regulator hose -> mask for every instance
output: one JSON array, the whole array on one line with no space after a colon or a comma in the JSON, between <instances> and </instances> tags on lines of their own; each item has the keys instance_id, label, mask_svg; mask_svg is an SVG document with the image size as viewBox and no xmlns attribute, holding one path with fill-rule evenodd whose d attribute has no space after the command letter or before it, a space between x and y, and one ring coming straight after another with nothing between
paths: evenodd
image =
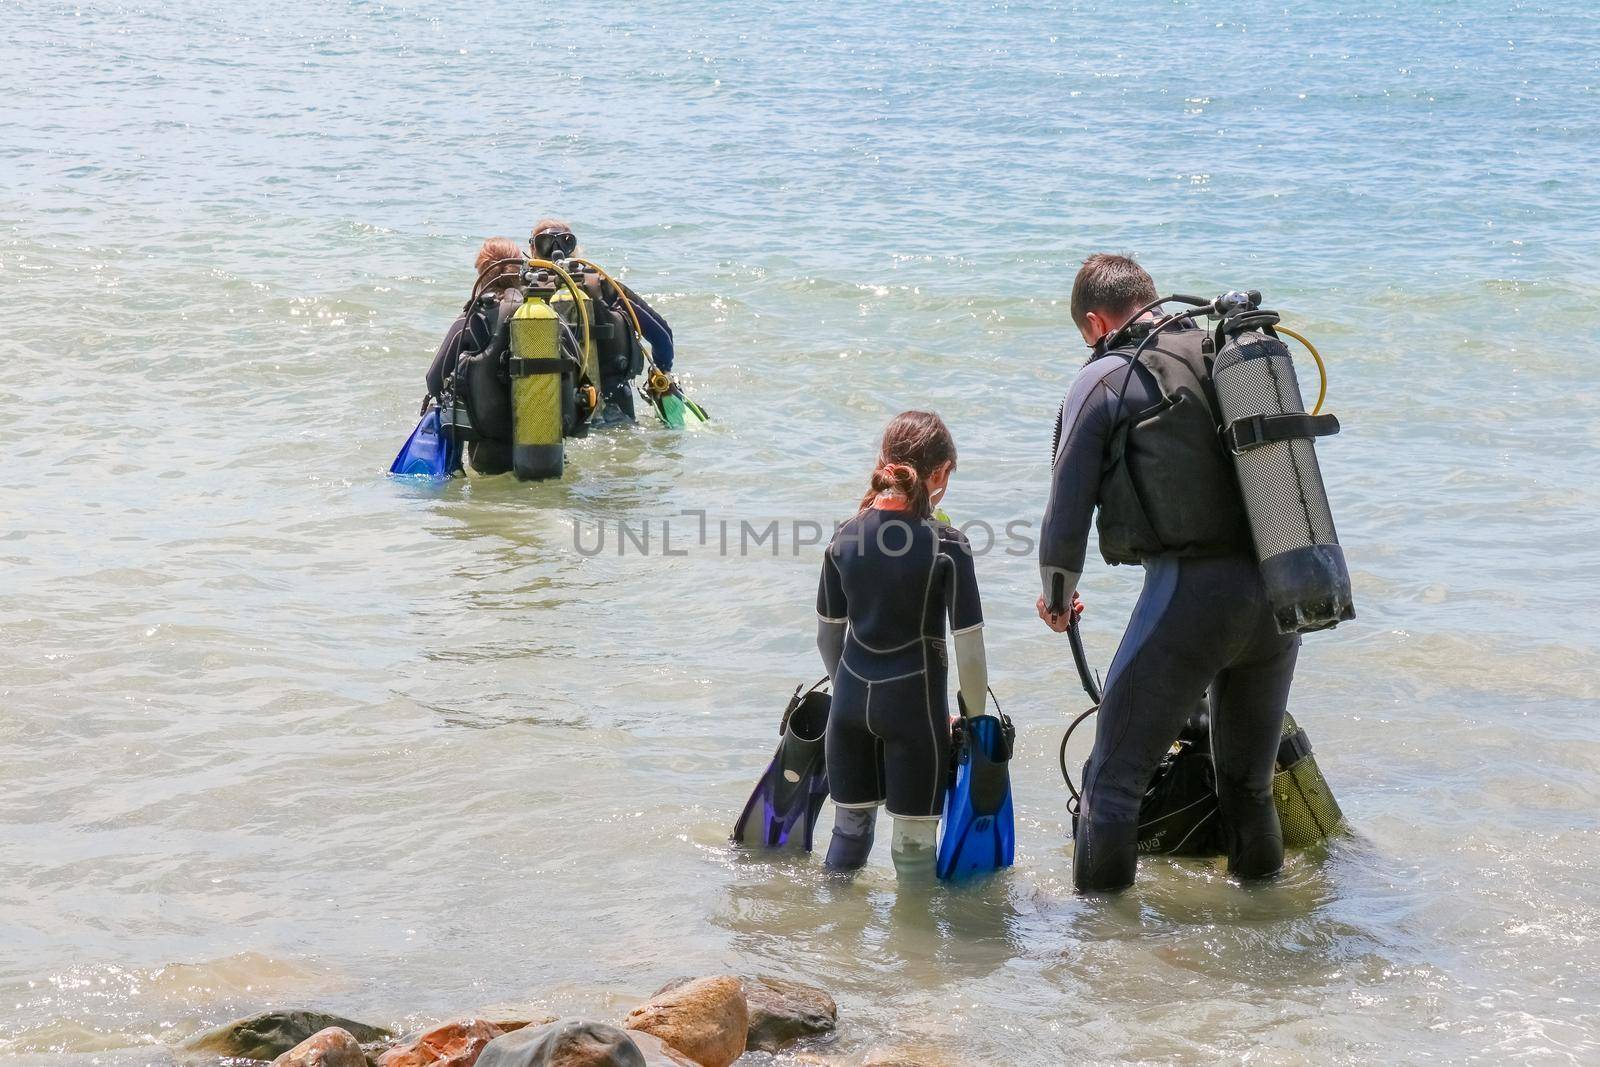
<instances>
[{"instance_id":1,"label":"regulator hose","mask_svg":"<svg viewBox=\"0 0 1600 1067\"><path fill-rule=\"evenodd\" d=\"M1309 351L1317 366L1319 373L1319 392L1315 405L1309 413L1314 415L1319 413L1325 399L1328 383L1328 377L1325 364L1317 349L1307 338L1295 331L1284 326L1280 322L1273 327L1274 331L1288 336L1301 344Z\"/></svg>"},{"instance_id":2,"label":"regulator hose","mask_svg":"<svg viewBox=\"0 0 1600 1067\"><path fill-rule=\"evenodd\" d=\"M1087 655L1082 641L1078 616L1074 614L1069 618L1068 637L1080 682L1093 705L1073 719L1065 731L1059 749L1058 760L1063 778L1071 797L1068 808L1075 814L1081 799L1080 794L1073 782L1067 764L1067 748L1071 737L1078 726L1098 710L1102 697L1101 689L1088 663Z\"/></svg>"}]
</instances>

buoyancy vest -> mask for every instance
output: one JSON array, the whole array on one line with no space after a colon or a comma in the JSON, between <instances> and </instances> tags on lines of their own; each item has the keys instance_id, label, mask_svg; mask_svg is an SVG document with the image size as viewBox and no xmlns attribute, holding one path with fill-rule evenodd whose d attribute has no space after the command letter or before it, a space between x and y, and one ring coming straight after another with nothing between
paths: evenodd
<instances>
[{"instance_id":1,"label":"buoyancy vest","mask_svg":"<svg viewBox=\"0 0 1600 1067\"><path fill-rule=\"evenodd\" d=\"M581 270L573 276L589 296L593 319L592 329L598 351L598 359L603 385L633 378L642 373L644 363L642 346L615 287L596 273Z\"/></svg>"},{"instance_id":2,"label":"buoyancy vest","mask_svg":"<svg viewBox=\"0 0 1600 1067\"><path fill-rule=\"evenodd\" d=\"M1216 398L1210 372L1210 332L1200 329L1163 330L1137 357L1153 378L1162 398L1143 412L1125 408L1110 434L1101 479L1096 523L1101 554L1109 564L1137 563L1156 555L1209 556L1253 551L1251 535L1233 463L1220 440ZM1135 346L1131 344L1100 358L1133 359Z\"/></svg>"},{"instance_id":3,"label":"buoyancy vest","mask_svg":"<svg viewBox=\"0 0 1600 1067\"><path fill-rule=\"evenodd\" d=\"M454 386L466 400L477 439L509 442L512 436L512 420L509 382L505 364L510 337L505 326L524 298L520 291L513 289L505 292L497 304L469 310L467 350L459 357Z\"/></svg>"}]
</instances>

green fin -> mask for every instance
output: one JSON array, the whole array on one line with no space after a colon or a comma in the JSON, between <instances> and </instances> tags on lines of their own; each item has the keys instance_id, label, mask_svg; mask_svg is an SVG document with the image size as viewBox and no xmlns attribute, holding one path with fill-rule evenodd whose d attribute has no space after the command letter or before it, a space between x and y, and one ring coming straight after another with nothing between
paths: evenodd
<instances>
[{"instance_id":1,"label":"green fin","mask_svg":"<svg viewBox=\"0 0 1600 1067\"><path fill-rule=\"evenodd\" d=\"M685 426L685 407L681 398L668 392L655 400L656 411L662 422L669 428L680 429Z\"/></svg>"},{"instance_id":2,"label":"green fin","mask_svg":"<svg viewBox=\"0 0 1600 1067\"><path fill-rule=\"evenodd\" d=\"M710 422L710 417L699 404L682 394L680 389L678 395L685 408L685 422L692 421L699 424Z\"/></svg>"},{"instance_id":3,"label":"green fin","mask_svg":"<svg viewBox=\"0 0 1600 1067\"><path fill-rule=\"evenodd\" d=\"M655 405L658 416L667 427L680 430L690 424L698 425L709 421L709 416L699 405L685 396L675 385L672 390L656 400Z\"/></svg>"}]
</instances>

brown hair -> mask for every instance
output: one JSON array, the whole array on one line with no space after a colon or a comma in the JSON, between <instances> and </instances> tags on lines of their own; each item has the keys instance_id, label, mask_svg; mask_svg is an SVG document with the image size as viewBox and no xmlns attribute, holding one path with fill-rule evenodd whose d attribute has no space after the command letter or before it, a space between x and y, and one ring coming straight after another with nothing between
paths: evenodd
<instances>
[{"instance_id":1,"label":"brown hair","mask_svg":"<svg viewBox=\"0 0 1600 1067\"><path fill-rule=\"evenodd\" d=\"M514 240L504 237L494 237L484 241L477 254L475 262L478 273L476 290L502 289L511 286L519 280L523 262L526 256L524 249Z\"/></svg>"},{"instance_id":2,"label":"brown hair","mask_svg":"<svg viewBox=\"0 0 1600 1067\"><path fill-rule=\"evenodd\" d=\"M884 431L876 466L871 476L869 489L862 499L859 509L866 510L880 493L895 492L905 497L913 514L924 519L933 512L926 480L938 467L947 462L955 464L957 457L956 448L948 427L936 413L924 411L906 411L894 417Z\"/></svg>"},{"instance_id":3,"label":"brown hair","mask_svg":"<svg viewBox=\"0 0 1600 1067\"><path fill-rule=\"evenodd\" d=\"M1097 252L1086 259L1076 276L1071 293L1071 317L1080 328L1085 327L1089 311L1107 314L1126 314L1157 298L1158 294L1151 276L1130 256Z\"/></svg>"},{"instance_id":4,"label":"brown hair","mask_svg":"<svg viewBox=\"0 0 1600 1067\"><path fill-rule=\"evenodd\" d=\"M565 220L553 217L547 217L537 220L530 233L535 235L547 230L563 231L572 232L571 224Z\"/></svg>"}]
</instances>

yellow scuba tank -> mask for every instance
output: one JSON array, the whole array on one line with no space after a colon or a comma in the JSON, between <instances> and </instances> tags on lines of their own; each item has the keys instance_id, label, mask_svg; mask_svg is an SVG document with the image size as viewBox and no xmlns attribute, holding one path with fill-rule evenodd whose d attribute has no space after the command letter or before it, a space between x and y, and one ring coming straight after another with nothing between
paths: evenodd
<instances>
[{"instance_id":1,"label":"yellow scuba tank","mask_svg":"<svg viewBox=\"0 0 1600 1067\"><path fill-rule=\"evenodd\" d=\"M507 366L510 378L512 421L512 469L519 481L559 478L563 472L563 447L564 409L570 408L572 387L571 364L562 357L560 317L545 300L536 296L526 299L513 315L509 324L511 353Z\"/></svg>"},{"instance_id":2,"label":"yellow scuba tank","mask_svg":"<svg viewBox=\"0 0 1600 1067\"><path fill-rule=\"evenodd\" d=\"M601 380L600 356L596 333L596 321L592 298L580 285L575 291L562 287L550 297L550 304L567 322L575 334L583 338L585 347L582 357L582 370L585 384L590 387L597 387ZM596 404L579 404L578 422L585 422L592 415Z\"/></svg>"},{"instance_id":3,"label":"yellow scuba tank","mask_svg":"<svg viewBox=\"0 0 1600 1067\"><path fill-rule=\"evenodd\" d=\"M1216 330L1212 378L1219 406L1223 442L1232 455L1269 602L1281 633L1304 633L1329 628L1354 617L1350 576L1334 525L1313 442L1316 437L1337 433L1340 425L1334 415L1307 414L1288 348L1273 330L1279 315L1259 307L1259 292L1225 294L1214 302L1223 317Z\"/></svg>"}]
</instances>

